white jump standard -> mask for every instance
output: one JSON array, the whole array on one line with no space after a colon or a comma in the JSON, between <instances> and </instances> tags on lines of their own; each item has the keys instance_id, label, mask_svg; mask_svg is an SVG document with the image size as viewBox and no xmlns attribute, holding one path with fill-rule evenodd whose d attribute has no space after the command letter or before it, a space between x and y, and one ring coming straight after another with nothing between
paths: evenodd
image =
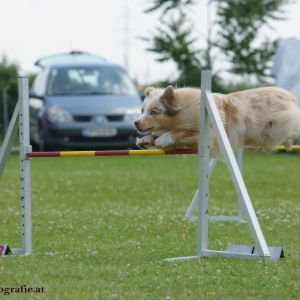
<instances>
[{"instance_id":1,"label":"white jump standard","mask_svg":"<svg viewBox=\"0 0 300 300\"><path fill-rule=\"evenodd\" d=\"M279 247L268 247L259 224L241 174L241 153L238 157L239 165L237 162L227 136L211 91L211 72L203 69L201 83L201 108L200 119L201 131L198 150L199 162L199 174L198 189L188 210L186 216L191 219L193 211L198 205L198 216L197 251L196 256L169 258L165 261L173 261L193 259L204 257L219 256L230 258L249 259L277 260L283 256L283 249ZM35 157L61 157L125 155L197 154L196 149L160 150L124 150L90 151L48 152L32 152L30 145L28 79L24 77L19 77L19 98L0 152L0 176L2 175L14 140L19 128L20 150L21 206L21 237L22 247L9 249L8 244L0 244L0 256L10 253L28 255L31 251L31 212L30 165L30 160ZM209 134L211 125L215 131L221 152L224 157L228 170L233 181L235 189L238 195L239 202L238 216L215 216L209 217L209 180L215 164L215 160L210 161L209 157L210 139ZM231 245L224 251L209 250L208 226L210 218L214 220L239 220L244 219L248 223L255 245Z\"/></svg>"},{"instance_id":2,"label":"white jump standard","mask_svg":"<svg viewBox=\"0 0 300 300\"><path fill-rule=\"evenodd\" d=\"M0 256L9 253L10 251L14 254L22 254L26 255L30 253L32 248L31 243L31 206L30 167L30 160L26 154L31 151L30 141L29 120L29 101L28 78L24 77L20 77L18 81L18 91L19 97L2 146L0 154L0 176L2 175L11 150L12 145L19 129L20 153L20 171L21 189L20 193L21 215L21 235L22 247L9 249L8 245L3 245L3 250Z\"/></svg>"},{"instance_id":3,"label":"white jump standard","mask_svg":"<svg viewBox=\"0 0 300 300\"><path fill-rule=\"evenodd\" d=\"M242 207L241 201L238 197L238 211L237 209L238 214L235 216L225 216L221 215L217 216L208 216L209 220L216 221L232 221L245 222ZM192 222L197 221L197 217L193 215L194 211L198 210L197 209L197 204L199 203L198 199L199 195L199 190L197 190L194 195L190 204L186 211L185 215L185 219ZM242 174L243 155L243 151L238 151L236 156L237 160L241 172ZM209 165L209 177L211 176L213 172L216 165L217 161L216 159L211 159Z\"/></svg>"},{"instance_id":4,"label":"white jump standard","mask_svg":"<svg viewBox=\"0 0 300 300\"><path fill-rule=\"evenodd\" d=\"M201 131L198 150L199 162L201 159L198 187L198 232L197 237L198 241L197 252L197 256L180 257L165 259L168 261L195 259L200 257L221 256L230 258L251 259L276 260L284 256L282 247L268 247L259 224L244 182L241 173L239 166L235 157L211 92L211 71L207 70L203 70L201 74L201 86L200 125ZM227 167L234 184L235 189L237 193L242 212L245 216L245 220L249 226L255 246L241 245L229 245L226 251L209 250L208 245L208 240L209 208L208 204L209 194L209 178L213 167L209 168L209 156L210 140L209 133L211 124L217 136L221 153L223 154Z\"/></svg>"}]
</instances>

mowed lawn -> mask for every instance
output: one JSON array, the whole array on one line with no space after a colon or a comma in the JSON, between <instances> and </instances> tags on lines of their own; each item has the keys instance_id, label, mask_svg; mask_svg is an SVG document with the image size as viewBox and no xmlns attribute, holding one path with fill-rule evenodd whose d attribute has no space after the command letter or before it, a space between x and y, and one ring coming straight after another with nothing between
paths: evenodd
<instances>
[{"instance_id":1,"label":"mowed lawn","mask_svg":"<svg viewBox=\"0 0 300 300\"><path fill-rule=\"evenodd\" d=\"M300 299L300 154L278 154L246 153L244 163L245 180L267 242L271 245L284 246L285 258L277 262L245 261L215 257L184 262L162 262L164 258L181 256L196 255L196 223L188 223L183 217L197 187L198 160L196 156L116 157L68 158L32 159L32 219L33 253L28 256L8 256L0 258L0 287L45 287L45 294L10 294L6 299L32 299L36 298L53 299ZM14 247L20 247L19 168L18 156L14 155L10 160L0 184L1 189L0 208L1 228L0 241ZM210 214L235 214L237 199L225 165L219 162L211 180L210 199ZM228 244L253 244L247 225L235 222L225 223L210 223L209 233L210 249L225 249Z\"/></svg>"}]
</instances>

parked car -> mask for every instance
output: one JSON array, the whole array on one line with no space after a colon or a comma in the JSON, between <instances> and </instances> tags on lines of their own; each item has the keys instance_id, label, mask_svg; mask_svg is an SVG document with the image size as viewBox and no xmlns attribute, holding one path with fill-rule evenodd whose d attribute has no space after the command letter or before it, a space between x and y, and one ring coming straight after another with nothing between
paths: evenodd
<instances>
[{"instance_id":1,"label":"parked car","mask_svg":"<svg viewBox=\"0 0 300 300\"><path fill-rule=\"evenodd\" d=\"M133 83L126 72L121 66L107 62L103 58L86 53L74 52L46 57L38 60L35 64L40 67L40 71L35 80L30 93L30 127L32 143L38 146L40 151L58 148L106 148L123 147L128 148L135 147L136 131L132 122L137 119L140 111L141 100Z\"/></svg>"}]
</instances>

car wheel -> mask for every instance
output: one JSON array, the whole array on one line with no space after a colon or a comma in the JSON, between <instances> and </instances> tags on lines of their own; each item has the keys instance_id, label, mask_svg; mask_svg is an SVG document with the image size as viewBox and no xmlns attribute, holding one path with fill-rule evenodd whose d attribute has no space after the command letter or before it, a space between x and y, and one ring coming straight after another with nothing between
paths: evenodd
<instances>
[{"instance_id":1,"label":"car wheel","mask_svg":"<svg viewBox=\"0 0 300 300\"><path fill-rule=\"evenodd\" d=\"M44 151L50 151L51 149L51 147L47 144L45 136L45 132L43 128L42 127L41 125L39 128L39 142L38 147L39 151L43 152Z\"/></svg>"},{"instance_id":2,"label":"car wheel","mask_svg":"<svg viewBox=\"0 0 300 300\"><path fill-rule=\"evenodd\" d=\"M30 142L31 147L32 145L32 150L35 151L39 151L39 144L32 140Z\"/></svg>"}]
</instances>

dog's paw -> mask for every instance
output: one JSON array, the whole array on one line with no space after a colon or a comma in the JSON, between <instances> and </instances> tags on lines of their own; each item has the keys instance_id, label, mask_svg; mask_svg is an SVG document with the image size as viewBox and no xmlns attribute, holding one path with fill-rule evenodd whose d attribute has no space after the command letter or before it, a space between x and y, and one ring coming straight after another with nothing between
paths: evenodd
<instances>
[{"instance_id":1,"label":"dog's paw","mask_svg":"<svg viewBox=\"0 0 300 300\"><path fill-rule=\"evenodd\" d=\"M169 132L163 134L156 139L154 143L156 147L161 148L169 148L169 147L174 145L175 142L172 136Z\"/></svg>"},{"instance_id":2,"label":"dog's paw","mask_svg":"<svg viewBox=\"0 0 300 300\"><path fill-rule=\"evenodd\" d=\"M136 143L137 147L139 147L141 149L146 149L150 147L153 147L154 145L154 139L156 139L152 136L148 135L149 136L146 136L142 138L138 138L136 139Z\"/></svg>"}]
</instances>

